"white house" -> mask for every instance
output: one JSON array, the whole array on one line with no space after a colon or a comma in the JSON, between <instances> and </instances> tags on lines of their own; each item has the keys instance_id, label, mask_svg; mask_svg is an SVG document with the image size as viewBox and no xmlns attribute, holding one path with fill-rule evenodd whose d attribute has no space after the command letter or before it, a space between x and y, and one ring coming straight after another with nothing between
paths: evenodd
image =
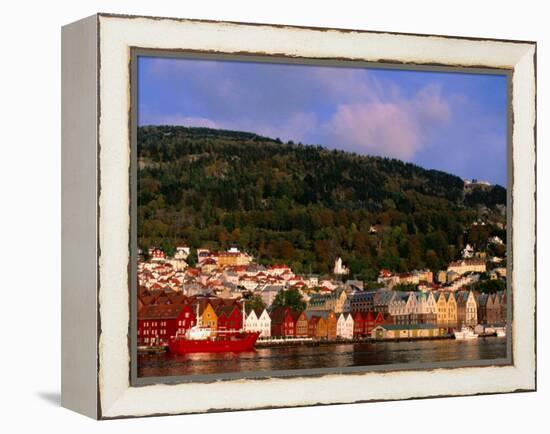
<instances>
[{"instance_id":1,"label":"white house","mask_svg":"<svg viewBox=\"0 0 550 434\"><path fill-rule=\"evenodd\" d=\"M338 316L337 325L337 337L345 339L352 339L353 337L354 322L351 313L342 313Z\"/></svg>"},{"instance_id":2,"label":"white house","mask_svg":"<svg viewBox=\"0 0 550 434\"><path fill-rule=\"evenodd\" d=\"M258 319L258 325L260 333L260 337L266 338L271 336L271 319L266 309L264 309Z\"/></svg>"},{"instance_id":3,"label":"white house","mask_svg":"<svg viewBox=\"0 0 550 434\"><path fill-rule=\"evenodd\" d=\"M255 311L253 309L247 314L249 315L245 315L244 327L243 327L245 331L258 331L259 327L259 320L257 315Z\"/></svg>"},{"instance_id":4,"label":"white house","mask_svg":"<svg viewBox=\"0 0 550 434\"><path fill-rule=\"evenodd\" d=\"M417 297L416 314L430 314L437 315L437 304L433 292L430 291L426 293L421 294Z\"/></svg>"},{"instance_id":5,"label":"white house","mask_svg":"<svg viewBox=\"0 0 550 434\"><path fill-rule=\"evenodd\" d=\"M388 312L393 316L409 315L417 313L417 298L414 292L404 292L394 291L395 295L389 303L388 306Z\"/></svg>"},{"instance_id":6,"label":"white house","mask_svg":"<svg viewBox=\"0 0 550 434\"><path fill-rule=\"evenodd\" d=\"M247 331L260 332L260 337L265 338L271 336L271 319L268 314L266 308L258 315L257 311L251 310L245 318L244 329Z\"/></svg>"},{"instance_id":7,"label":"white house","mask_svg":"<svg viewBox=\"0 0 550 434\"><path fill-rule=\"evenodd\" d=\"M190 253L190 248L187 246L177 246L176 248L176 252L174 256L174 259L179 260L186 260Z\"/></svg>"}]
</instances>

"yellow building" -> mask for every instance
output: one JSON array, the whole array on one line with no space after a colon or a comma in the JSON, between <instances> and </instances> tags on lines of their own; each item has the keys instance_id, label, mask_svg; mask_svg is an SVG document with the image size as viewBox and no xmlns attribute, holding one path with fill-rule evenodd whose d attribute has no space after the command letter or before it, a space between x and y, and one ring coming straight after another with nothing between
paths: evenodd
<instances>
[{"instance_id":1,"label":"yellow building","mask_svg":"<svg viewBox=\"0 0 550 434\"><path fill-rule=\"evenodd\" d=\"M213 330L217 330L217 324L218 318L216 313L213 307L210 303L207 303L204 308L202 312L201 318L202 324L204 327L208 327L212 329Z\"/></svg>"},{"instance_id":2,"label":"yellow building","mask_svg":"<svg viewBox=\"0 0 550 434\"><path fill-rule=\"evenodd\" d=\"M444 292L439 292L435 294L436 302L436 321L439 326L446 326L448 322L448 316L447 299Z\"/></svg>"},{"instance_id":3,"label":"yellow building","mask_svg":"<svg viewBox=\"0 0 550 434\"><path fill-rule=\"evenodd\" d=\"M486 272L486 261L482 259L474 258L476 259L466 259L452 262L448 265L447 272L454 272L460 275L464 274L468 272L474 272L481 273Z\"/></svg>"},{"instance_id":4,"label":"yellow building","mask_svg":"<svg viewBox=\"0 0 550 434\"><path fill-rule=\"evenodd\" d=\"M452 292L438 292L436 295L436 318L437 324L441 327L455 327L457 320L457 305L456 300Z\"/></svg>"},{"instance_id":5,"label":"yellow building","mask_svg":"<svg viewBox=\"0 0 550 434\"><path fill-rule=\"evenodd\" d=\"M317 322L316 333L316 338L320 339L324 339L327 338L328 332L328 325L326 320L322 317L320 317Z\"/></svg>"},{"instance_id":6,"label":"yellow building","mask_svg":"<svg viewBox=\"0 0 550 434\"><path fill-rule=\"evenodd\" d=\"M228 251L219 253L217 259L218 265L223 268L223 267L234 266L245 266L250 265L251 261L251 257L244 253L237 250L230 250Z\"/></svg>"},{"instance_id":7,"label":"yellow building","mask_svg":"<svg viewBox=\"0 0 550 434\"><path fill-rule=\"evenodd\" d=\"M447 323L448 327L456 327L457 323L457 304L456 299L453 292L449 292L447 293L446 294L447 299L448 319L447 317L448 322Z\"/></svg>"}]
</instances>

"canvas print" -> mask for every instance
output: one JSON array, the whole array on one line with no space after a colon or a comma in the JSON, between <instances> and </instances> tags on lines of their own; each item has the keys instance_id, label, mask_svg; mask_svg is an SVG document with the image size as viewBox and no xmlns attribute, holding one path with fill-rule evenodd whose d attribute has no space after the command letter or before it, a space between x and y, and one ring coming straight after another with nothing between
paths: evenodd
<instances>
[{"instance_id":1,"label":"canvas print","mask_svg":"<svg viewBox=\"0 0 550 434\"><path fill-rule=\"evenodd\" d=\"M510 357L510 288L507 284L509 235L507 229L509 107L508 76L500 71L438 70L343 64L323 64L149 55L137 58L136 195L135 298L135 336L137 376L141 378L241 375L265 376L331 370L449 366L501 363Z\"/></svg>"}]
</instances>

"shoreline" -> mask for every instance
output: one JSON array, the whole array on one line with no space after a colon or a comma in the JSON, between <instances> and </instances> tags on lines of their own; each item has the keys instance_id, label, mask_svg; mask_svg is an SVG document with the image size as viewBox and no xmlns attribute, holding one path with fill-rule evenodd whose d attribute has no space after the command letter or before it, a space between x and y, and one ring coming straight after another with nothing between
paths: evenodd
<instances>
[{"instance_id":1,"label":"shoreline","mask_svg":"<svg viewBox=\"0 0 550 434\"><path fill-rule=\"evenodd\" d=\"M333 345L346 344L374 343L393 342L431 341L452 340L456 340L453 335L447 335L445 336L406 338L387 338L381 339L367 338L345 339L321 340L304 340L300 341L296 340L288 341L283 340L275 341L256 342L255 348L299 347L304 346L310 347L329 346ZM168 345L158 345L160 346L138 348L138 354L158 354L168 352ZM476 339L497 338L496 334L490 334L481 336Z\"/></svg>"}]
</instances>

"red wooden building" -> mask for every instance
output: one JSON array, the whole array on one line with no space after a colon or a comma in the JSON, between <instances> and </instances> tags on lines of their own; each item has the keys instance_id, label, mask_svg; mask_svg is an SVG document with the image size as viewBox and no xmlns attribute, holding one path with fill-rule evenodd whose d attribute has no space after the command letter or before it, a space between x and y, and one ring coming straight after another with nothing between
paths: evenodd
<instances>
[{"instance_id":1,"label":"red wooden building","mask_svg":"<svg viewBox=\"0 0 550 434\"><path fill-rule=\"evenodd\" d=\"M226 330L227 331L236 331L242 329L242 313L236 304L231 305L226 305L220 306L216 309L216 313L218 317L217 322L217 329L220 331Z\"/></svg>"},{"instance_id":2,"label":"red wooden building","mask_svg":"<svg viewBox=\"0 0 550 434\"><path fill-rule=\"evenodd\" d=\"M191 307L187 305L164 304L162 305L146 305L138 312L137 325L137 335L138 345L167 345L169 338L175 336L178 330L182 331L194 325L195 318Z\"/></svg>"},{"instance_id":3,"label":"red wooden building","mask_svg":"<svg viewBox=\"0 0 550 434\"><path fill-rule=\"evenodd\" d=\"M271 311L270 315L271 319L271 336L276 337L293 337L295 332L295 321L292 314L291 309L287 307L277 307Z\"/></svg>"},{"instance_id":4,"label":"red wooden building","mask_svg":"<svg viewBox=\"0 0 550 434\"><path fill-rule=\"evenodd\" d=\"M370 332L375 328L375 315L377 316L381 314L374 313L371 311L364 313L365 322L364 323L364 334L368 336L370 336Z\"/></svg>"},{"instance_id":5,"label":"red wooden building","mask_svg":"<svg viewBox=\"0 0 550 434\"><path fill-rule=\"evenodd\" d=\"M354 322L354 324L353 333L354 337L360 337L364 335L365 333L365 329L366 319L362 312L358 311L357 311L352 314Z\"/></svg>"},{"instance_id":6,"label":"red wooden building","mask_svg":"<svg viewBox=\"0 0 550 434\"><path fill-rule=\"evenodd\" d=\"M317 334L318 324L321 319L321 317L317 315L310 315L308 321L308 337L312 338L316 338Z\"/></svg>"}]
</instances>

